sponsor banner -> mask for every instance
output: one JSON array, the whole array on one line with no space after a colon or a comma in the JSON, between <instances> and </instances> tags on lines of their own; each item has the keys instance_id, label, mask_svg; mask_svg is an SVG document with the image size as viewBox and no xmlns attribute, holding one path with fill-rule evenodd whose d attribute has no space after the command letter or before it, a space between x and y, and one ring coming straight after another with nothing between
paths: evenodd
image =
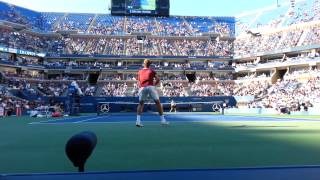
<instances>
[{"instance_id":1,"label":"sponsor banner","mask_svg":"<svg viewBox=\"0 0 320 180\"><path fill-rule=\"evenodd\" d=\"M9 48L1 46L0 47L0 51L4 52L17 54L22 55L33 56L44 57L47 55L44 53L37 53L29 51L18 49L13 48Z\"/></svg>"}]
</instances>

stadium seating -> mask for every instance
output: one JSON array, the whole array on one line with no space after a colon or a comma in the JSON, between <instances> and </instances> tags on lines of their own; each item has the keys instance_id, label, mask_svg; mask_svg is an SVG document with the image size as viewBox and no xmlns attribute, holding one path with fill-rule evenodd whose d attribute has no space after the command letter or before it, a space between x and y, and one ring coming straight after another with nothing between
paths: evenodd
<instances>
[{"instance_id":1,"label":"stadium seating","mask_svg":"<svg viewBox=\"0 0 320 180\"><path fill-rule=\"evenodd\" d=\"M304 62L308 64L317 63L319 52L315 52L308 57L297 54L287 57L285 53L294 48L300 48L310 51L310 47L316 46L320 43L319 10L317 4L307 1L297 3L295 9L290 9L288 3L278 7L264 9L258 14L250 14L254 17L242 16L238 19L237 27L242 34L235 39L235 25L232 17L197 17L181 16L159 17L113 16L106 14L56 13L42 13L0 2L0 17L3 23L15 23L0 26L0 47L29 52L25 56L17 54L1 53L0 65L6 91L10 93L21 91L22 97L31 97L35 99L39 96L58 97L67 95L67 85L72 80L78 80L81 88L85 96L104 96L111 97L136 96L138 91L136 83L136 72L141 66L141 60L146 57L156 58L153 67L160 71L162 83L158 89L161 95L169 97L202 96L216 96L221 95L234 96L252 96L255 100L247 105L251 107L270 107L278 109L284 106L292 110L297 110L297 104L311 107L319 96L318 73L318 67L297 69L291 68L289 64L295 65ZM285 73L282 80L275 80L274 65L288 66L289 71ZM90 72L101 72L96 85L86 85ZM186 72L195 73L195 82L189 83L186 77ZM30 52L35 53L42 53L52 58L44 59L37 56L28 56ZM233 56L238 60L238 64L228 62ZM278 97L287 97L281 106L277 105L282 100ZM269 69L259 72L251 68L265 68ZM273 58L269 59L269 54L278 54Z\"/></svg>"},{"instance_id":2,"label":"stadium seating","mask_svg":"<svg viewBox=\"0 0 320 180\"><path fill-rule=\"evenodd\" d=\"M243 57L248 56L264 53L271 53L276 50L286 50L284 49L299 47L311 45L315 45L319 42L317 36L318 38L318 31L319 23L314 24L309 24L298 26L293 26L282 30L280 29L278 30L260 34L258 36L254 35L245 35L238 38L234 43L235 47L235 56Z\"/></svg>"},{"instance_id":3,"label":"stadium seating","mask_svg":"<svg viewBox=\"0 0 320 180\"><path fill-rule=\"evenodd\" d=\"M208 32L229 33L232 37L234 33L234 27L229 26L227 21L232 21L227 19L222 22L216 22L216 19L207 17L198 18L196 17L189 17L175 16L163 18L149 18L118 16L113 16L102 14L60 13L42 13L15 6L0 2L0 7L3 11L0 15L1 19L7 21L25 25L34 30L45 32L52 31L67 31L74 30L83 33L106 35L114 35L129 34L134 32L139 33L150 33L154 35L167 36L193 36Z\"/></svg>"},{"instance_id":4,"label":"stadium seating","mask_svg":"<svg viewBox=\"0 0 320 180\"><path fill-rule=\"evenodd\" d=\"M258 11L254 11L249 13L245 13L238 16L237 29L237 33L238 35L247 31L251 29L256 29L257 31L276 28L281 28L296 24L299 24L303 22L308 22L315 21L319 20L320 15L320 11L318 1L308 0L304 1L295 1L294 7L292 7L289 1L281 3L277 5L272 6L260 9Z\"/></svg>"},{"instance_id":5,"label":"stadium seating","mask_svg":"<svg viewBox=\"0 0 320 180\"><path fill-rule=\"evenodd\" d=\"M54 30L59 30L63 31L70 30L76 30L80 32L85 33L86 32L94 17L94 15L92 14L76 14L70 13L65 16L59 21Z\"/></svg>"}]
</instances>

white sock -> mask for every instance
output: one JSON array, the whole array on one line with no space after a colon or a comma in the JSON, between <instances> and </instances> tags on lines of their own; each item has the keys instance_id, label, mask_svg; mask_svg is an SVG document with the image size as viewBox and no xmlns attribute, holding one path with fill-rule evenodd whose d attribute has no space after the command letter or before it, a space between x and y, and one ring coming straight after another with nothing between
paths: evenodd
<instances>
[{"instance_id":1,"label":"white sock","mask_svg":"<svg viewBox=\"0 0 320 180\"><path fill-rule=\"evenodd\" d=\"M141 123L141 115L137 115L137 118L136 123L139 124Z\"/></svg>"},{"instance_id":2,"label":"white sock","mask_svg":"<svg viewBox=\"0 0 320 180\"><path fill-rule=\"evenodd\" d=\"M164 115L161 115L160 118L162 122L165 121L166 121Z\"/></svg>"}]
</instances>

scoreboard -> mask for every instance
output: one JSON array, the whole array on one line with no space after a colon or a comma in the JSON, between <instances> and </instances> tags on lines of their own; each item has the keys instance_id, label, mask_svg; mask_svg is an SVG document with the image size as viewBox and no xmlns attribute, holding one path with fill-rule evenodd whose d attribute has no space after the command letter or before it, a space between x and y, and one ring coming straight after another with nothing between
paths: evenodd
<instances>
[{"instance_id":1,"label":"scoreboard","mask_svg":"<svg viewBox=\"0 0 320 180\"><path fill-rule=\"evenodd\" d=\"M126 0L126 5L128 9L143 10L148 10L152 11L156 10L156 0Z\"/></svg>"},{"instance_id":2,"label":"scoreboard","mask_svg":"<svg viewBox=\"0 0 320 180\"><path fill-rule=\"evenodd\" d=\"M170 6L169 0L112 0L111 7L111 14L114 15L132 15L161 16L169 16L169 12Z\"/></svg>"}]
</instances>

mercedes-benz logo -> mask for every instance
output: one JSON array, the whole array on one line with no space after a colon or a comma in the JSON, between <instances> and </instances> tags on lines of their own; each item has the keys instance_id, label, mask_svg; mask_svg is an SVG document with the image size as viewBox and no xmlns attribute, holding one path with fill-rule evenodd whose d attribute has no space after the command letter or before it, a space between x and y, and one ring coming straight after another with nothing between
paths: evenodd
<instances>
[{"instance_id":1,"label":"mercedes-benz logo","mask_svg":"<svg viewBox=\"0 0 320 180\"><path fill-rule=\"evenodd\" d=\"M213 104L212 106L212 110L215 112L219 111L221 107L219 104Z\"/></svg>"},{"instance_id":2,"label":"mercedes-benz logo","mask_svg":"<svg viewBox=\"0 0 320 180\"><path fill-rule=\"evenodd\" d=\"M109 104L102 104L100 107L100 111L103 113L105 113L109 112L110 108Z\"/></svg>"}]
</instances>

